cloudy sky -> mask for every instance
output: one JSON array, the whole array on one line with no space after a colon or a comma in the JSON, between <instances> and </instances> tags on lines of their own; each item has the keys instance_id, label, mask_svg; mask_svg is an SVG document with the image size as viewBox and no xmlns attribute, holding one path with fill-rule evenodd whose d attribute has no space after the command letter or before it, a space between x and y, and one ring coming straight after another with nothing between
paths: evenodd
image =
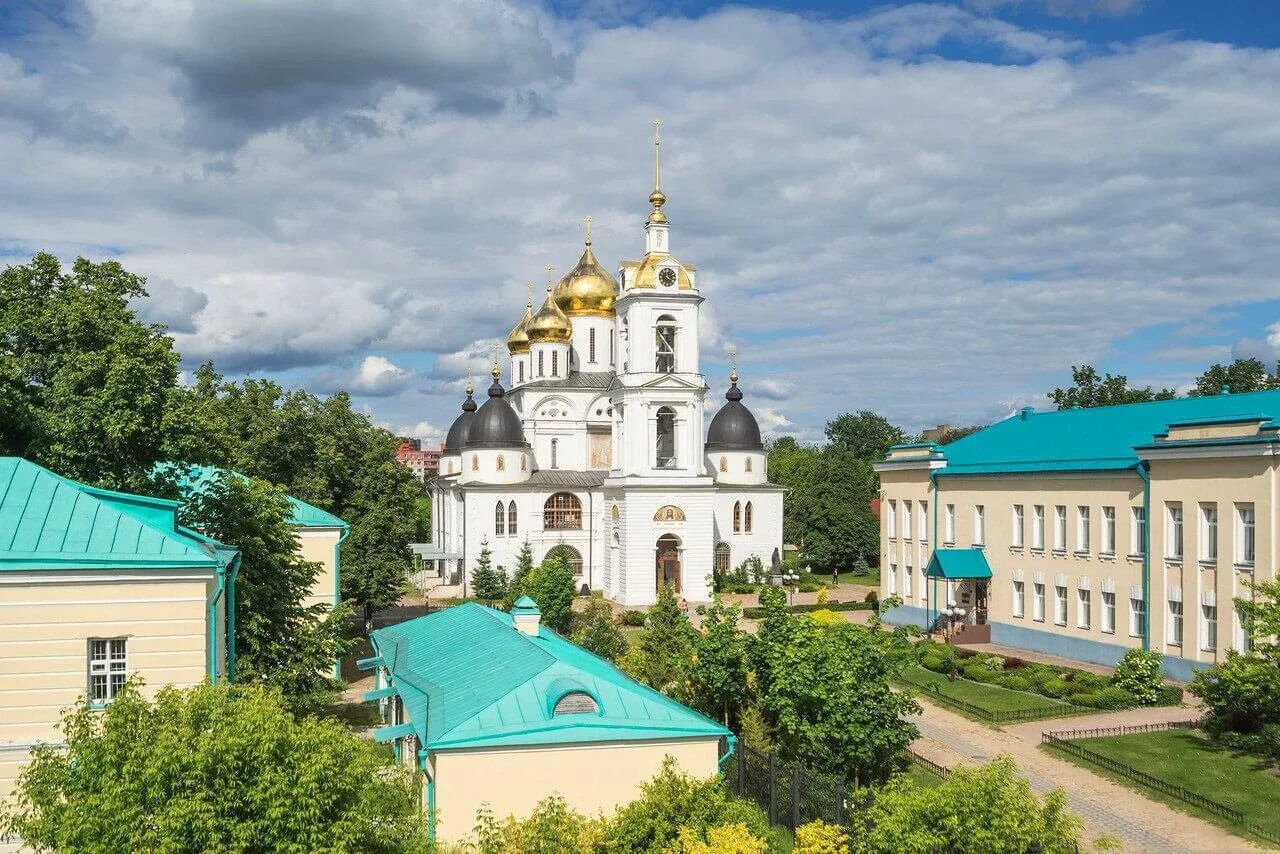
<instances>
[{"instance_id":1,"label":"cloudy sky","mask_svg":"<svg viewBox=\"0 0 1280 854\"><path fill-rule=\"evenodd\" d=\"M118 260L150 280L143 316L169 325L189 368L210 357L229 375L267 375L323 393L346 387L379 423L435 441L457 411L460 384L523 310L524 283L577 260L584 214L594 216L595 250L608 267L639 255L651 176L651 118L664 119L664 180L676 256L698 265L705 294L704 363L716 396L724 390L728 347L739 347L748 400L769 430L814 440L836 412L871 407L910 427L992 420L1069 380L1069 365L1088 361L1146 384L1183 385L1209 362L1239 355L1280 356L1280 29L1271 0L976 0L907 4L823 2L746 5L608 0L538 4L487 0L91 0L69 3L0 1L0 262L21 263L37 250Z\"/></svg>"}]
</instances>

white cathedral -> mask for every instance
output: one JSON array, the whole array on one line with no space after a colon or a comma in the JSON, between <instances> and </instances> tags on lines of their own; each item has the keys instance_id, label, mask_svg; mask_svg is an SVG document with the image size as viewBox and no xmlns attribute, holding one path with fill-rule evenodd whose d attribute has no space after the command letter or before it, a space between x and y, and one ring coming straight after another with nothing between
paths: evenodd
<instances>
[{"instance_id":1,"label":"white cathedral","mask_svg":"<svg viewBox=\"0 0 1280 854\"><path fill-rule=\"evenodd\" d=\"M755 555L768 567L777 564L782 550L783 488L768 481L765 451L756 419L743 404L735 368L725 401L704 433L704 399L709 389L700 368L698 333L701 303L696 267L673 258L655 138L655 186L645 227L645 254L639 261L622 261L616 280L596 261L588 229L585 250L574 268L553 286L536 314L531 301L508 337L510 390L503 389L496 364L487 400L478 408L469 384L461 413L449 428L433 492L433 538L424 552L442 578L469 593L470 577L482 548L491 550L493 564L512 569L521 546L528 541L536 564L555 552L574 569L579 584L629 607L651 604L661 583L671 584L680 596L694 602L710 599L712 569L726 570Z\"/></svg>"}]
</instances>

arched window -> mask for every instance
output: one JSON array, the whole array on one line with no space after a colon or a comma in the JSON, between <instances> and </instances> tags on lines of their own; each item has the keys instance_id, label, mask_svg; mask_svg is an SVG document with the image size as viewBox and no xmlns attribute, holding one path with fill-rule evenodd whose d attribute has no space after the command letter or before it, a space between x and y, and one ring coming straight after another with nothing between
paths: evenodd
<instances>
[{"instance_id":1,"label":"arched window","mask_svg":"<svg viewBox=\"0 0 1280 854\"><path fill-rule=\"evenodd\" d=\"M558 467L557 457L558 447L558 439L552 438L550 444L550 451L551 457L550 464L550 468L554 469Z\"/></svg>"},{"instance_id":2,"label":"arched window","mask_svg":"<svg viewBox=\"0 0 1280 854\"><path fill-rule=\"evenodd\" d=\"M582 526L581 502L573 493L561 492L554 494L548 498L544 505L543 523L544 529L553 530L580 530Z\"/></svg>"},{"instance_id":3,"label":"arched window","mask_svg":"<svg viewBox=\"0 0 1280 854\"><path fill-rule=\"evenodd\" d=\"M741 502L735 502L733 510L733 532L737 533L741 532Z\"/></svg>"},{"instance_id":4,"label":"arched window","mask_svg":"<svg viewBox=\"0 0 1280 854\"><path fill-rule=\"evenodd\" d=\"M496 505L495 510L494 532L496 536L503 536L505 533L505 510L503 502L499 501Z\"/></svg>"},{"instance_id":5,"label":"arched window","mask_svg":"<svg viewBox=\"0 0 1280 854\"><path fill-rule=\"evenodd\" d=\"M556 702L552 712L553 716L572 714L599 714L599 708L594 698L582 691L572 691L567 693Z\"/></svg>"},{"instance_id":6,"label":"arched window","mask_svg":"<svg viewBox=\"0 0 1280 854\"><path fill-rule=\"evenodd\" d=\"M675 413L672 408L663 406L657 411L656 424L656 467L661 468L675 468L677 462L675 456Z\"/></svg>"},{"instance_id":7,"label":"arched window","mask_svg":"<svg viewBox=\"0 0 1280 854\"><path fill-rule=\"evenodd\" d=\"M662 315L658 319L655 331L655 339L656 359L655 370L660 373L674 373L676 369L676 323L675 318L669 315Z\"/></svg>"},{"instance_id":8,"label":"arched window","mask_svg":"<svg viewBox=\"0 0 1280 854\"><path fill-rule=\"evenodd\" d=\"M719 461L719 471L723 473L728 471L727 458L722 456Z\"/></svg>"},{"instance_id":9,"label":"arched window","mask_svg":"<svg viewBox=\"0 0 1280 854\"><path fill-rule=\"evenodd\" d=\"M558 558L563 561L568 568L573 571L575 577L582 575L583 562L580 552L571 546L560 544L548 551L544 560L550 560Z\"/></svg>"},{"instance_id":10,"label":"arched window","mask_svg":"<svg viewBox=\"0 0 1280 854\"><path fill-rule=\"evenodd\" d=\"M478 455L473 455L471 461L471 471L478 471L479 466Z\"/></svg>"},{"instance_id":11,"label":"arched window","mask_svg":"<svg viewBox=\"0 0 1280 854\"><path fill-rule=\"evenodd\" d=\"M509 536L517 534L517 508L515 502L511 501L509 504L507 514L507 528ZM501 504L499 504L499 511L500 513Z\"/></svg>"},{"instance_id":12,"label":"arched window","mask_svg":"<svg viewBox=\"0 0 1280 854\"><path fill-rule=\"evenodd\" d=\"M745 459L745 471L749 473L753 470L752 465L753 467L752 459L749 455Z\"/></svg>"},{"instance_id":13,"label":"arched window","mask_svg":"<svg viewBox=\"0 0 1280 854\"><path fill-rule=\"evenodd\" d=\"M745 506L744 517L744 532L752 532L753 507L752 502L748 501Z\"/></svg>"},{"instance_id":14,"label":"arched window","mask_svg":"<svg viewBox=\"0 0 1280 854\"><path fill-rule=\"evenodd\" d=\"M722 577L730 571L731 565L731 549L728 543L721 542L715 547L713 568L716 574Z\"/></svg>"},{"instance_id":15,"label":"arched window","mask_svg":"<svg viewBox=\"0 0 1280 854\"><path fill-rule=\"evenodd\" d=\"M496 465L497 471L505 471L505 459L504 455L499 454L497 458L497 463Z\"/></svg>"}]
</instances>

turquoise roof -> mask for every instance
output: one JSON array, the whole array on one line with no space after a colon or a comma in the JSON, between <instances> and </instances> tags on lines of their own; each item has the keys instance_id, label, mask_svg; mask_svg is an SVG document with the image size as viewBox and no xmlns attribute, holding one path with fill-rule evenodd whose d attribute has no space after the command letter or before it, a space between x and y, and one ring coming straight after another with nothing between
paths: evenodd
<instances>
[{"instance_id":1,"label":"turquoise roof","mask_svg":"<svg viewBox=\"0 0 1280 854\"><path fill-rule=\"evenodd\" d=\"M224 474L244 478L243 474L218 467L177 462L157 463L156 470L178 475L179 485L184 491L197 490L220 474ZM315 528L331 527L342 528L350 527L343 520L324 510L292 496L287 496L292 510L290 522L300 527Z\"/></svg>"},{"instance_id":2,"label":"turquoise roof","mask_svg":"<svg viewBox=\"0 0 1280 854\"><path fill-rule=\"evenodd\" d=\"M516 630L511 615L474 603L466 603L371 633L373 645L386 666L422 745L433 750L482 746L534 745L728 736L729 730L708 718L635 681L610 664L540 625L537 637ZM556 702L570 691L582 691L595 699L600 713L551 715Z\"/></svg>"},{"instance_id":3,"label":"turquoise roof","mask_svg":"<svg viewBox=\"0 0 1280 854\"><path fill-rule=\"evenodd\" d=\"M179 506L176 502L91 487L60 476L32 462L17 457L0 457L0 570L187 568L215 569L229 564L236 551L178 525L174 516Z\"/></svg>"},{"instance_id":4,"label":"turquoise roof","mask_svg":"<svg viewBox=\"0 0 1280 854\"><path fill-rule=\"evenodd\" d=\"M940 577L948 579L981 578L992 578L992 572L982 549L976 548L943 548L935 550L928 564L926 574L931 577Z\"/></svg>"},{"instance_id":5,"label":"turquoise roof","mask_svg":"<svg viewBox=\"0 0 1280 854\"><path fill-rule=\"evenodd\" d=\"M1173 424L1224 422L1243 419L1280 419L1280 389L1248 393L1186 398L1124 405L1045 412L1023 411L993 425L938 449L945 455L946 465L936 472L941 476L1019 472L1126 470L1138 464L1137 448L1149 447ZM1280 436L1270 436L1264 441L1280 441Z\"/></svg>"}]
</instances>

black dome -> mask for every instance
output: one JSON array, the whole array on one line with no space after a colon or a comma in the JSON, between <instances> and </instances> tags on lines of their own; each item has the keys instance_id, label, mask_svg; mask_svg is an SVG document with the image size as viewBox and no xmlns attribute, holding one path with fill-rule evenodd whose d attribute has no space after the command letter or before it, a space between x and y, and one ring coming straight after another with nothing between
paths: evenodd
<instances>
[{"instance_id":1,"label":"black dome","mask_svg":"<svg viewBox=\"0 0 1280 854\"><path fill-rule=\"evenodd\" d=\"M731 450L736 451L763 451L763 445L758 424L755 418L741 402L743 396L734 379L726 396L726 404L714 415L709 428L705 448L709 451Z\"/></svg>"},{"instance_id":2,"label":"black dome","mask_svg":"<svg viewBox=\"0 0 1280 854\"><path fill-rule=\"evenodd\" d=\"M489 400L483 404L475 414L466 441L466 448L499 448L528 447L524 436L520 418L504 397L505 391L496 378L488 391Z\"/></svg>"},{"instance_id":3,"label":"black dome","mask_svg":"<svg viewBox=\"0 0 1280 854\"><path fill-rule=\"evenodd\" d=\"M470 386L468 386L467 395L462 405L462 412L449 428L443 450L445 454L457 453L461 451L467 440L471 426L474 420L477 406L472 396Z\"/></svg>"}]
</instances>

